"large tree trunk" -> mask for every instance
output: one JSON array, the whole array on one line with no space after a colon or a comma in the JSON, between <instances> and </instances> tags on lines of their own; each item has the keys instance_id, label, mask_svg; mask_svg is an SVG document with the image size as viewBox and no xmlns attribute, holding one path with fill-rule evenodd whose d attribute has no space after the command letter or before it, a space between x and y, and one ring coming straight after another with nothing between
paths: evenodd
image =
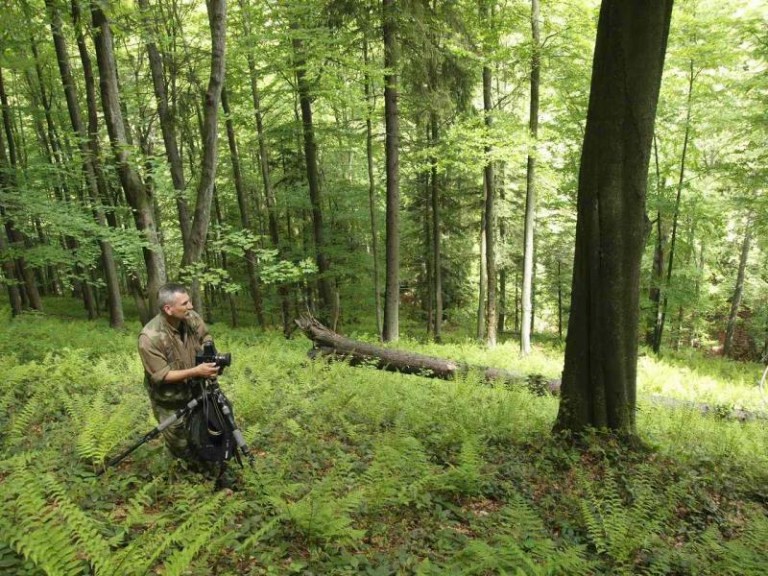
<instances>
[{"instance_id":1,"label":"large tree trunk","mask_svg":"<svg viewBox=\"0 0 768 576\"><path fill-rule=\"evenodd\" d=\"M101 227L107 228L108 224L100 195L97 177L97 159L93 155L88 143L88 136L82 118L76 91L76 84L72 75L69 60L69 56L65 38L63 34L61 18L53 0L46 0L51 22L51 28L62 84L72 127L77 137L82 160L86 183L96 220ZM124 318L118 273L115 259L111 244L103 238L99 243L107 289L110 323L113 328L121 328L124 324Z\"/></svg>"},{"instance_id":2,"label":"large tree trunk","mask_svg":"<svg viewBox=\"0 0 768 576\"><path fill-rule=\"evenodd\" d=\"M136 228L144 235L149 245L143 252L147 273L147 293L150 311L156 309L157 293L160 286L166 282L167 278L163 248L160 242L155 219L153 201L132 160L123 115L120 104L115 57L113 51L113 39L110 25L99 4L92 3L91 8L92 21L94 30L94 41L100 77L100 87L103 111L119 177L128 202L133 210Z\"/></svg>"},{"instance_id":3,"label":"large tree trunk","mask_svg":"<svg viewBox=\"0 0 768 576\"><path fill-rule=\"evenodd\" d=\"M385 84L384 92L385 124L386 131L385 142L386 166L386 272L383 341L388 342L399 340L399 278L400 256L399 220L400 204L399 169L399 126L398 103L398 78L397 73L399 49L397 39L397 11L395 7L395 0L383 0L384 65L387 70L384 78Z\"/></svg>"},{"instance_id":4,"label":"large tree trunk","mask_svg":"<svg viewBox=\"0 0 768 576\"><path fill-rule=\"evenodd\" d=\"M251 231L250 209L240 166L240 162L234 126L230 113L227 91L225 87L221 94L222 107L226 117L226 127L228 143L239 210L241 224L244 230ZM261 286L256 265L256 254L252 248L246 248L244 252L251 296L258 325L264 330L265 324Z\"/></svg>"},{"instance_id":5,"label":"large tree trunk","mask_svg":"<svg viewBox=\"0 0 768 576\"><path fill-rule=\"evenodd\" d=\"M520 341L520 350L522 355L528 355L531 351L531 336L533 321L533 306L535 221L537 199L535 174L539 108L540 62L540 19L539 0L532 0L531 24L532 28L532 47L530 85L529 130L531 141L529 146L533 150L528 154L527 163L527 187L525 209L522 303L522 321Z\"/></svg>"},{"instance_id":6,"label":"large tree trunk","mask_svg":"<svg viewBox=\"0 0 768 576\"><path fill-rule=\"evenodd\" d=\"M577 224L572 296L561 391L562 397L555 429L579 432L588 427L605 428L630 436L635 433L640 264L648 228L645 210L650 149L673 2L669 0L604 0L600 12L594 57L590 97L579 179Z\"/></svg>"},{"instance_id":7,"label":"large tree trunk","mask_svg":"<svg viewBox=\"0 0 768 576\"><path fill-rule=\"evenodd\" d=\"M226 23L226 0L210 0L207 4L211 38L211 60L209 80L203 103L202 138L203 146L200 178L196 193L196 204L188 242L184 247L181 267L189 267L200 261L204 250L211 217L211 209L217 166L218 112L225 71ZM191 288L193 302L198 309L203 310L199 289L199 282L194 279Z\"/></svg>"}]
</instances>

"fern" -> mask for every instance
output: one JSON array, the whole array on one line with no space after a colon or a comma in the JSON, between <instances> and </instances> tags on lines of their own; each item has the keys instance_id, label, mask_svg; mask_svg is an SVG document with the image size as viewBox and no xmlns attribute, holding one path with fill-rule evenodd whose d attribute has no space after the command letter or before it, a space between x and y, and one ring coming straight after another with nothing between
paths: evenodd
<instances>
[{"instance_id":1,"label":"fern","mask_svg":"<svg viewBox=\"0 0 768 576\"><path fill-rule=\"evenodd\" d=\"M507 505L485 521L493 529L493 535L488 541L473 539L445 565L441 566L437 573L456 573L464 575L505 574L514 574L522 576L546 576L558 574L576 576L592 574L595 567L584 558L584 548L577 546L558 548L548 533L540 517L522 497L513 493L508 499Z\"/></svg>"},{"instance_id":2,"label":"fern","mask_svg":"<svg viewBox=\"0 0 768 576\"><path fill-rule=\"evenodd\" d=\"M659 545L669 512L649 477L645 475L643 469L637 470L632 478L628 480L630 497L627 501L622 496L611 469L607 469L599 485L588 478L584 472L577 470L577 478L584 495L579 504L583 520L587 529L587 534L597 553L606 557L618 568L626 568L633 565L641 551L650 550ZM650 566L644 571L651 573L662 568Z\"/></svg>"},{"instance_id":3,"label":"fern","mask_svg":"<svg viewBox=\"0 0 768 576\"><path fill-rule=\"evenodd\" d=\"M60 515L59 508L46 498L44 485L39 481L36 474L22 470L10 475L3 483L2 498L4 513L3 520L0 524L0 540L9 543L13 549L33 562L51 576L76 576L83 572L84 566L74 539L73 534L64 517Z\"/></svg>"}]
</instances>

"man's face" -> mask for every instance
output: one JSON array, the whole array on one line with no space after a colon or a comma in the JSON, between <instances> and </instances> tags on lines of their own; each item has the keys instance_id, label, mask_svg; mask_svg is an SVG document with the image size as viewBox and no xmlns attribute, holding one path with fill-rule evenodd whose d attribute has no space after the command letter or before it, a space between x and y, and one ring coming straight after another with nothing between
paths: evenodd
<instances>
[{"instance_id":1,"label":"man's face","mask_svg":"<svg viewBox=\"0 0 768 576\"><path fill-rule=\"evenodd\" d=\"M180 320L185 319L189 311L194 309L188 294L181 292L175 294L173 302L164 306L164 310L168 316Z\"/></svg>"}]
</instances>

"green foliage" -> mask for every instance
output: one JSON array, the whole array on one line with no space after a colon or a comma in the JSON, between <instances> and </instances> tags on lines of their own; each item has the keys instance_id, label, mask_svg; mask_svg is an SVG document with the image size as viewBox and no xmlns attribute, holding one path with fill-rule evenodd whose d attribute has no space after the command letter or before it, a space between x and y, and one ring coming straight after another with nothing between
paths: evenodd
<instances>
[{"instance_id":1,"label":"green foliage","mask_svg":"<svg viewBox=\"0 0 768 576\"><path fill-rule=\"evenodd\" d=\"M558 401L520 387L487 386L474 374L451 383L305 359L309 341L214 325L218 349L232 352L234 363L220 380L257 462L240 472L238 492L213 491L213 481L171 460L158 440L149 442L99 478L104 461L130 445L153 426L132 335L116 333L102 325L35 316L4 325L0 342L13 342L18 355L0 360L6 376L0 389L0 573L26 575L253 574L523 574L527 575L630 574L760 574L768 557L765 516L768 433L760 421L740 423L702 415L693 410L663 408L645 400L647 394L681 392L675 376L703 390L718 387L721 401L753 408L760 402L735 366L706 362L683 371L681 361L647 361L641 369L639 428L654 450L637 450L597 433L580 447L550 436ZM489 352L468 341L441 346L406 342L409 350L513 369L514 342ZM524 369L554 376L558 350L538 349Z\"/></svg>"}]
</instances>

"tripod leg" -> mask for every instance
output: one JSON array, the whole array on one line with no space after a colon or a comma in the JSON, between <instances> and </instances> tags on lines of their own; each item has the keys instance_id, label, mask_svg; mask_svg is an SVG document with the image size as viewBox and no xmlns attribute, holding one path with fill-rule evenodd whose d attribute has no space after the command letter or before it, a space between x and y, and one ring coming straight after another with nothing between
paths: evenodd
<instances>
[{"instance_id":1,"label":"tripod leg","mask_svg":"<svg viewBox=\"0 0 768 576\"><path fill-rule=\"evenodd\" d=\"M200 403L202 396L192 400L183 408L177 410L159 423L159 425L146 434L135 444L117 456L108 461L105 466L97 475L101 475L108 468L117 464L139 447L148 441L158 436L164 430L168 428L188 414Z\"/></svg>"}]
</instances>

